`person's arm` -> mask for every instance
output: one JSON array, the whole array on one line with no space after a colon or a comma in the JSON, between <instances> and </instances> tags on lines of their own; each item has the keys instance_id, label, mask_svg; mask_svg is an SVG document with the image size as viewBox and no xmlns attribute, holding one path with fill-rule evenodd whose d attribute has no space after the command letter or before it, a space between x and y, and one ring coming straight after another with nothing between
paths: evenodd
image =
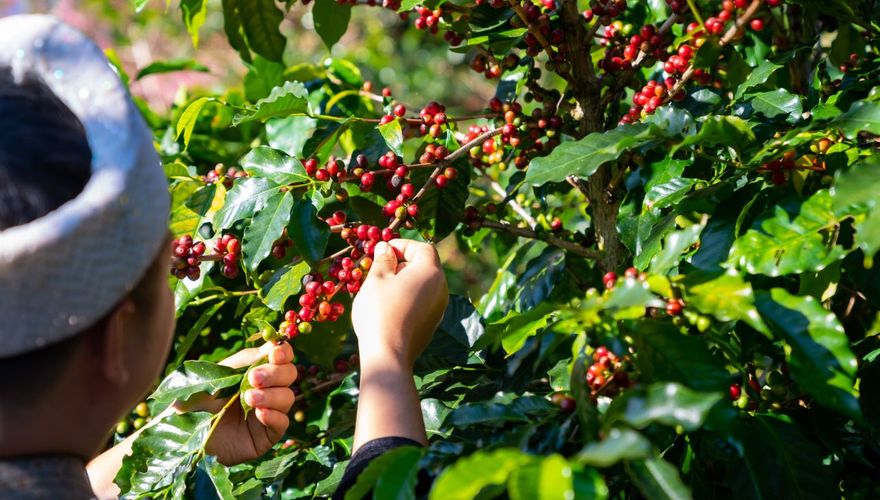
<instances>
[{"instance_id":1,"label":"person's arm","mask_svg":"<svg viewBox=\"0 0 880 500\"><path fill-rule=\"evenodd\" d=\"M240 405L234 405L224 416L208 444L208 453L217 456L220 462L229 465L257 458L270 449L286 431L289 424L287 413L295 400L290 385L296 380L296 370L293 364L293 351L289 344L283 343L278 345L266 344L259 348L246 349L221 362L225 366L238 367L248 366L267 355L269 362L253 370L249 375L252 388L246 396L250 403L254 403L254 394L260 394L260 403L251 405L255 408L245 423ZM94 492L100 498L117 498L119 490L114 481L125 457L131 453L132 444L139 434L173 411L218 411L225 402L205 395L167 409L144 427L121 442L92 460L87 466L87 472Z\"/></svg>"},{"instance_id":2,"label":"person's arm","mask_svg":"<svg viewBox=\"0 0 880 500\"><path fill-rule=\"evenodd\" d=\"M379 438L392 437L406 438L427 445L427 439L418 396L413 379L413 364L428 344L441 319L448 301L448 289L436 250L430 245L407 240L392 240L390 244L380 243L376 246L372 267L353 305L352 320L358 338L360 361L360 391L353 448L355 452L366 443Z\"/></svg>"}]
</instances>

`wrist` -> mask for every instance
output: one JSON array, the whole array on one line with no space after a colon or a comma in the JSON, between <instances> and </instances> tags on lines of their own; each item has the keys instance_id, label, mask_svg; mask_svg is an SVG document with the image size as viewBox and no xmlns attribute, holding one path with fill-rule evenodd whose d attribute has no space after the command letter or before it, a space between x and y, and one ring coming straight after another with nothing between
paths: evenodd
<instances>
[{"instance_id":1,"label":"wrist","mask_svg":"<svg viewBox=\"0 0 880 500\"><path fill-rule=\"evenodd\" d=\"M372 345L366 346L362 343L359 344L360 370L362 374L380 371L385 372L399 373L403 375L412 376L414 362L405 353L403 349L390 346Z\"/></svg>"}]
</instances>

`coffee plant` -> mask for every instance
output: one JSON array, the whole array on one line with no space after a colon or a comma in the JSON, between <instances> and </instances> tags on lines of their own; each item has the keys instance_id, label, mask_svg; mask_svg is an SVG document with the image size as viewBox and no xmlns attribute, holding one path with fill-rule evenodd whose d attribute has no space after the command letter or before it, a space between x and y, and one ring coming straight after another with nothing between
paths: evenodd
<instances>
[{"instance_id":1,"label":"coffee plant","mask_svg":"<svg viewBox=\"0 0 880 500\"><path fill-rule=\"evenodd\" d=\"M181 95L169 117L143 110L155 132L173 200L171 277L178 314L177 337L164 382L119 430L122 435L154 414L116 479L126 497L306 498L331 496L350 457L359 374L348 309L368 273L376 243L400 237L437 243L448 238L464 257L481 255L496 273L491 284L472 297L453 296L435 338L415 368L430 447L396 449L370 464L346 498L665 498L877 498L880 473L880 275L875 258L880 248L880 53L880 3L862 0L590 0L315 0L282 4L269 0L222 0L225 36L248 69L241 85L219 93ZM392 81L385 89L364 78L368 70L336 56L317 64L297 61L279 27L289 9L309 9L314 28L328 49L342 38L353 15L388 18L388 36L420 29L426 43L442 43L496 89L494 97L471 109L455 109L440 102L400 102ZM244 372L215 364L229 354L266 340L292 342L300 371L288 435L269 454L254 462L226 468L204 451L218 415L196 412L157 417L172 402L205 392L237 404L248 382ZM214 2L183 0L179 8L193 41ZM451 93L473 93L450 80ZM172 63L152 71L181 69Z\"/></svg>"}]
</instances>

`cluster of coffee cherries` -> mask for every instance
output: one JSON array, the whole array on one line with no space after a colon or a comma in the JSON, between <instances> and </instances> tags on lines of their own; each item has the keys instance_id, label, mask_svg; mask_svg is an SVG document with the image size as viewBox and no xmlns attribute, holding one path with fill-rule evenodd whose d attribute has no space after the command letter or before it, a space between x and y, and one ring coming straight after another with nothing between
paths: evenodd
<instances>
[{"instance_id":1,"label":"cluster of coffee cherries","mask_svg":"<svg viewBox=\"0 0 880 500\"><path fill-rule=\"evenodd\" d=\"M415 28L419 30L427 30L434 34L438 33L439 26L443 13L442 9L439 7L433 10L423 6L419 6L415 10L418 16L414 21Z\"/></svg>"},{"instance_id":2,"label":"cluster of coffee cherries","mask_svg":"<svg viewBox=\"0 0 880 500\"><path fill-rule=\"evenodd\" d=\"M151 419L151 412L147 402L140 402L131 412L126 418L117 423L115 430L116 434L120 438L127 436L132 432L143 428Z\"/></svg>"},{"instance_id":3,"label":"cluster of coffee cherries","mask_svg":"<svg viewBox=\"0 0 880 500\"><path fill-rule=\"evenodd\" d=\"M766 411L770 409L779 410L789 405L794 404L802 405L807 403L803 399L803 395L797 385L790 377L787 364L783 363L772 369L751 369L747 375L747 387L735 382L729 386L729 397L737 407L751 411Z\"/></svg>"},{"instance_id":4,"label":"cluster of coffee cherries","mask_svg":"<svg viewBox=\"0 0 880 500\"><path fill-rule=\"evenodd\" d=\"M172 249L171 274L180 279L188 278L192 280L197 280L200 276L200 258L205 254L206 246L204 242L195 242L192 237L188 235L184 235L172 241L171 247Z\"/></svg>"},{"instance_id":5,"label":"cluster of coffee cherries","mask_svg":"<svg viewBox=\"0 0 880 500\"><path fill-rule=\"evenodd\" d=\"M654 80L649 80L645 86L639 91L634 94L632 100L633 103L628 112L620 119L620 123L634 123L640 119L652 113L663 104L667 97L672 93L672 100L678 101L683 100L686 96L684 90L674 90L678 80L672 77L668 77L664 82L658 82Z\"/></svg>"},{"instance_id":6,"label":"cluster of coffee cherries","mask_svg":"<svg viewBox=\"0 0 880 500\"><path fill-rule=\"evenodd\" d=\"M494 79L498 78L502 75L503 71L502 65L495 57L490 54L478 53L473 58L470 63L470 68L477 73L481 73L488 79Z\"/></svg>"},{"instance_id":7,"label":"cluster of coffee cherries","mask_svg":"<svg viewBox=\"0 0 880 500\"><path fill-rule=\"evenodd\" d=\"M433 100L425 106L419 113L423 122L419 128L420 135L429 135L435 138L440 137L447 123L446 108L445 106Z\"/></svg>"},{"instance_id":8,"label":"cluster of coffee cherries","mask_svg":"<svg viewBox=\"0 0 880 500\"><path fill-rule=\"evenodd\" d=\"M616 17L623 13L626 7L626 0L592 0L589 5L591 7L583 12L583 17L587 22L591 22L594 18L598 18L598 22L605 26L610 25Z\"/></svg>"},{"instance_id":9,"label":"cluster of coffee cherries","mask_svg":"<svg viewBox=\"0 0 880 500\"><path fill-rule=\"evenodd\" d=\"M595 349L592 358L593 362L586 370L586 382L591 391L591 396L594 398L600 395L609 397L613 397L625 389L631 387L633 383L628 372L629 364L625 358L621 358L604 346L600 346Z\"/></svg>"},{"instance_id":10,"label":"cluster of coffee cherries","mask_svg":"<svg viewBox=\"0 0 880 500\"><path fill-rule=\"evenodd\" d=\"M221 273L225 278L234 279L239 275L239 268L238 264L241 254L241 241L231 234L225 234L215 242L214 250L216 254L222 256L221 263Z\"/></svg>"},{"instance_id":11,"label":"cluster of coffee cherries","mask_svg":"<svg viewBox=\"0 0 880 500\"><path fill-rule=\"evenodd\" d=\"M222 163L218 163L212 170L208 171L206 175L201 178L207 184L213 184L222 180L223 184L227 189L232 187L235 179L247 177L248 173L235 167L225 167Z\"/></svg>"},{"instance_id":12,"label":"cluster of coffee cherries","mask_svg":"<svg viewBox=\"0 0 880 500\"><path fill-rule=\"evenodd\" d=\"M761 172L769 172L770 176L770 182L775 185L781 185L785 184L787 179L786 172L793 170L795 167L795 159L796 153L794 149L788 150L779 158L773 160L763 165L757 170Z\"/></svg>"},{"instance_id":13,"label":"cluster of coffee cherries","mask_svg":"<svg viewBox=\"0 0 880 500\"><path fill-rule=\"evenodd\" d=\"M319 168L317 160L313 158L300 160L306 172L306 174L322 182L341 179L345 173L345 163L333 157L327 162L323 168Z\"/></svg>"},{"instance_id":14,"label":"cluster of coffee cherries","mask_svg":"<svg viewBox=\"0 0 880 500\"><path fill-rule=\"evenodd\" d=\"M321 281L320 276L306 275L311 280L304 283L304 292L299 298L300 309L296 311L292 310L286 311L283 322L278 326L278 333L290 339L294 338L300 334L306 335L312 332L312 322L336 321L344 312L345 308L343 303L331 301L341 287L337 282L331 280Z\"/></svg>"},{"instance_id":15,"label":"cluster of coffee cherries","mask_svg":"<svg viewBox=\"0 0 880 500\"><path fill-rule=\"evenodd\" d=\"M826 170L825 156L827 152L835 142L831 137L824 137L812 142L810 146L811 153L805 154L798 158L796 150L792 149L786 150L781 157L773 160L762 165L757 171L764 173L769 173L769 179L772 184L777 185L782 185L786 183L790 171L797 169L809 170L823 172Z\"/></svg>"},{"instance_id":16,"label":"cluster of coffee cherries","mask_svg":"<svg viewBox=\"0 0 880 500\"><path fill-rule=\"evenodd\" d=\"M606 289L613 289L616 285L619 278L616 272L611 271L603 275L603 283ZM643 272L639 272L635 267L628 267L624 273L624 277L630 279L636 279L643 281L647 279L647 274Z\"/></svg>"}]
</instances>

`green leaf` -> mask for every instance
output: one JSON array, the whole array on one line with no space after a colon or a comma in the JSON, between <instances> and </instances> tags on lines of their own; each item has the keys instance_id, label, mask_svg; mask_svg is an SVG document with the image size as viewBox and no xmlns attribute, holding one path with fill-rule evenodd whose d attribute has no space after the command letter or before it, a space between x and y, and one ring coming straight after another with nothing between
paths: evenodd
<instances>
[{"instance_id":1,"label":"green leaf","mask_svg":"<svg viewBox=\"0 0 880 500\"><path fill-rule=\"evenodd\" d=\"M575 469L573 481L574 493L573 499L578 500L604 500L608 498L609 494L609 490L605 480L599 472L593 469L580 467Z\"/></svg>"},{"instance_id":2,"label":"green leaf","mask_svg":"<svg viewBox=\"0 0 880 500\"><path fill-rule=\"evenodd\" d=\"M602 440L589 443L572 459L581 464L602 468L606 468L623 461L639 460L649 457L653 450L650 441L639 432L629 429L611 428Z\"/></svg>"},{"instance_id":3,"label":"green leaf","mask_svg":"<svg viewBox=\"0 0 880 500\"><path fill-rule=\"evenodd\" d=\"M293 196L290 191L276 193L267 201L266 206L255 215L251 224L246 226L243 237L242 254L243 264L251 271L256 271L261 262L269 256L272 250L274 243L280 239L291 218L291 214L294 203Z\"/></svg>"},{"instance_id":4,"label":"green leaf","mask_svg":"<svg viewBox=\"0 0 880 500\"><path fill-rule=\"evenodd\" d=\"M582 441L588 442L596 439L600 431L599 411L587 385L583 382L586 378L586 369L582 346L585 342L585 335L579 335L572 350L578 353L573 365L569 382L569 387L571 394L575 401L575 413L581 428Z\"/></svg>"},{"instance_id":5,"label":"green leaf","mask_svg":"<svg viewBox=\"0 0 880 500\"><path fill-rule=\"evenodd\" d=\"M433 241L440 241L454 231L464 217L464 212L469 193L468 189L472 178L472 167L466 163L459 163L457 166L459 174L454 180L448 182L443 189L429 189L421 199L419 203L420 209L419 221L430 222L434 227ZM414 185L418 186L425 182L430 174L429 169L417 169L417 174L413 177Z\"/></svg>"},{"instance_id":6,"label":"green leaf","mask_svg":"<svg viewBox=\"0 0 880 500\"><path fill-rule=\"evenodd\" d=\"M328 69L332 74L340 79L344 82L353 87L360 88L364 82L359 68L352 62L348 60L340 58L333 58L329 64ZM327 105L325 109L329 110L331 106ZM358 94L356 90L354 94Z\"/></svg>"},{"instance_id":7,"label":"green leaf","mask_svg":"<svg viewBox=\"0 0 880 500\"><path fill-rule=\"evenodd\" d=\"M238 397L243 413L243 420L246 422L250 412L253 408L248 404L245 398L246 392L253 388L249 377L252 371L261 366L268 363L267 357L262 357L251 365L243 375L241 378L238 391ZM274 327L269 327L274 333Z\"/></svg>"},{"instance_id":8,"label":"green leaf","mask_svg":"<svg viewBox=\"0 0 880 500\"><path fill-rule=\"evenodd\" d=\"M709 38L700 46L695 55L693 65L697 68L708 68L716 65L721 55L722 48L716 39L712 38Z\"/></svg>"},{"instance_id":9,"label":"green leaf","mask_svg":"<svg viewBox=\"0 0 880 500\"><path fill-rule=\"evenodd\" d=\"M654 423L658 423L672 427L679 426L686 432L692 432L700 428L714 405L723 399L723 393L713 393L697 392L675 383L657 383L644 388L630 389L613 401L603 417L603 426L607 429L621 421L640 429Z\"/></svg>"},{"instance_id":10,"label":"green leaf","mask_svg":"<svg viewBox=\"0 0 880 500\"><path fill-rule=\"evenodd\" d=\"M653 210L658 210L674 204L683 199L693 186L697 183L696 179L681 177L676 177L662 184L657 184L650 187L645 196L644 203L647 208Z\"/></svg>"},{"instance_id":11,"label":"green leaf","mask_svg":"<svg viewBox=\"0 0 880 500\"><path fill-rule=\"evenodd\" d=\"M874 135L880 134L880 104L868 101L858 101L851 106L848 111L831 122L829 126L838 128L850 140L855 139L859 132L864 131Z\"/></svg>"},{"instance_id":12,"label":"green leaf","mask_svg":"<svg viewBox=\"0 0 880 500\"><path fill-rule=\"evenodd\" d=\"M169 375L182 364L191 347L208 323L226 302L221 300L207 308L202 312L198 319L180 339L176 344L174 354L174 358L166 367L165 376Z\"/></svg>"},{"instance_id":13,"label":"green leaf","mask_svg":"<svg viewBox=\"0 0 880 500\"><path fill-rule=\"evenodd\" d=\"M484 487L504 484L512 472L535 459L515 449L504 448L499 450L489 451L479 451L471 455L460 459L442 473L434 483L429 496L430 500L473 500Z\"/></svg>"},{"instance_id":14,"label":"green leaf","mask_svg":"<svg viewBox=\"0 0 880 500\"><path fill-rule=\"evenodd\" d=\"M554 500L558 499L575 498L572 467L565 458L557 454L552 454L524 466L513 472L509 480L509 491L511 500Z\"/></svg>"},{"instance_id":15,"label":"green leaf","mask_svg":"<svg viewBox=\"0 0 880 500\"><path fill-rule=\"evenodd\" d=\"M491 342L496 344L500 342L505 351L509 355L519 350L524 344L527 339L547 327L552 312L556 310L557 306L548 302L546 302L523 312L510 311L506 316L486 326L486 333L479 347L485 347Z\"/></svg>"},{"instance_id":16,"label":"green leaf","mask_svg":"<svg viewBox=\"0 0 880 500\"><path fill-rule=\"evenodd\" d=\"M431 398L421 400L420 404L422 415L426 430L429 436L433 433L444 435L440 430L446 418L451 410L439 400Z\"/></svg>"},{"instance_id":17,"label":"green leaf","mask_svg":"<svg viewBox=\"0 0 880 500\"><path fill-rule=\"evenodd\" d=\"M772 91L755 94L752 96L751 103L754 110L771 119L781 115L789 116L792 122L799 120L803 111L802 103L800 97L791 93L784 89L777 89Z\"/></svg>"},{"instance_id":18,"label":"green leaf","mask_svg":"<svg viewBox=\"0 0 880 500\"><path fill-rule=\"evenodd\" d=\"M683 252L689 249L699 241L699 237L705 226L701 224L695 224L682 230L672 232L664 238L664 242L663 249L652 258L649 270L652 274L658 274L665 275L671 270L677 268L683 256Z\"/></svg>"},{"instance_id":19,"label":"green leaf","mask_svg":"<svg viewBox=\"0 0 880 500\"><path fill-rule=\"evenodd\" d=\"M448 304L440 324L432 338L430 343L416 362L416 371L420 372L443 369L450 366L465 365L472 361L479 362L479 358L471 353L476 350L483 344L481 340L484 334L484 326L482 318L468 298L456 295L450 295Z\"/></svg>"},{"instance_id":20,"label":"green leaf","mask_svg":"<svg viewBox=\"0 0 880 500\"><path fill-rule=\"evenodd\" d=\"M292 117L271 119L266 122L266 136L270 147L279 150L293 157L301 157L304 145L314 130L318 122L315 119L303 116L290 116Z\"/></svg>"},{"instance_id":21,"label":"green leaf","mask_svg":"<svg viewBox=\"0 0 880 500\"><path fill-rule=\"evenodd\" d=\"M209 185L201 186L182 203L175 204L170 217L169 228L175 237L187 234L194 235L204 224L212 221L217 211L223 208L227 193L225 186L221 183L214 183ZM195 183L186 183L187 186ZM173 193L179 191L175 189Z\"/></svg>"},{"instance_id":22,"label":"green leaf","mask_svg":"<svg viewBox=\"0 0 880 500\"><path fill-rule=\"evenodd\" d=\"M733 270L729 270L723 274L698 272L689 273L682 282L684 294L688 307L705 314L710 314L720 321L743 321L764 334L769 336L769 331L761 319L755 306L754 294L751 285Z\"/></svg>"},{"instance_id":23,"label":"green leaf","mask_svg":"<svg viewBox=\"0 0 880 500\"><path fill-rule=\"evenodd\" d=\"M846 333L834 314L823 308L821 304L810 296L802 297L792 295L780 288L775 288L768 292L758 292L757 297L757 308L774 333L788 344L786 351L792 377L796 380L801 388L822 404L856 419L860 414L856 391L853 386L857 365L855 356L850 349Z\"/></svg>"},{"instance_id":24,"label":"green leaf","mask_svg":"<svg viewBox=\"0 0 880 500\"><path fill-rule=\"evenodd\" d=\"M242 9L243 0L222 0L223 15L224 21L224 30L226 37L230 44L239 54L242 60L246 62L252 62L251 54L244 33L242 18L245 14Z\"/></svg>"},{"instance_id":25,"label":"green leaf","mask_svg":"<svg viewBox=\"0 0 880 500\"><path fill-rule=\"evenodd\" d=\"M241 25L247 39L248 46L256 53L272 61L283 62L283 56L286 44L286 38L280 32L280 25L284 19L284 14L276 5L274 0L238 0Z\"/></svg>"},{"instance_id":26,"label":"green leaf","mask_svg":"<svg viewBox=\"0 0 880 500\"><path fill-rule=\"evenodd\" d=\"M643 460L626 463L627 472L641 493L649 500L687 500L693 498L690 489L682 482L677 468L668 462L660 458L651 458Z\"/></svg>"},{"instance_id":27,"label":"green leaf","mask_svg":"<svg viewBox=\"0 0 880 500\"><path fill-rule=\"evenodd\" d=\"M235 495L233 494L234 486L230 478L230 472L228 468L222 464L220 464L214 456L208 456L202 463L203 467L215 488L218 498L224 499L229 498L235 498Z\"/></svg>"},{"instance_id":28,"label":"green leaf","mask_svg":"<svg viewBox=\"0 0 880 500\"><path fill-rule=\"evenodd\" d=\"M331 497L337 489L349 462L347 460L335 463L329 476L317 483L314 493L315 497Z\"/></svg>"},{"instance_id":29,"label":"green leaf","mask_svg":"<svg viewBox=\"0 0 880 500\"><path fill-rule=\"evenodd\" d=\"M840 221L832 209L832 201L828 190L821 190L805 201L794 218L782 207L778 205L774 206L774 216L763 220L757 227L749 230L734 242L726 265L746 270L749 274L762 274L770 276L778 276L787 274L820 271L830 264L844 257L845 253L842 248L831 243L832 230Z\"/></svg>"},{"instance_id":30,"label":"green leaf","mask_svg":"<svg viewBox=\"0 0 880 500\"><path fill-rule=\"evenodd\" d=\"M628 333L634 337L637 356L635 362L641 372L644 381L649 382L671 381L680 383L696 390L709 392L726 390L729 385L729 375L725 369L723 360L710 352L705 341L701 338L684 335L670 324L651 321L627 321L623 326Z\"/></svg>"},{"instance_id":31,"label":"green leaf","mask_svg":"<svg viewBox=\"0 0 880 500\"><path fill-rule=\"evenodd\" d=\"M765 84L772 75L783 66L768 60L763 62L750 73L746 80L737 87L734 97L735 100L739 100L747 91Z\"/></svg>"},{"instance_id":32,"label":"green leaf","mask_svg":"<svg viewBox=\"0 0 880 500\"><path fill-rule=\"evenodd\" d=\"M424 453L423 449L412 446L404 446L387 452L370 462L364 470L359 474L355 483L345 494L345 500L355 500L363 498L372 490L374 498L405 500L406 499L415 499L415 488L419 463Z\"/></svg>"},{"instance_id":33,"label":"green leaf","mask_svg":"<svg viewBox=\"0 0 880 500\"><path fill-rule=\"evenodd\" d=\"M227 195L225 203L222 208L215 214L213 224L215 232L223 231L239 220L253 217L256 211L261 210L269 199L279 191L279 186L274 182L267 179L255 178L245 178L237 181Z\"/></svg>"},{"instance_id":34,"label":"green leaf","mask_svg":"<svg viewBox=\"0 0 880 500\"><path fill-rule=\"evenodd\" d=\"M304 199L295 204L288 231L298 252L308 263L313 264L322 259L329 239L330 231L328 224L317 217L317 210L310 200Z\"/></svg>"},{"instance_id":35,"label":"green leaf","mask_svg":"<svg viewBox=\"0 0 880 500\"><path fill-rule=\"evenodd\" d=\"M132 444L132 453L124 458L122 465L114 481L121 488L121 498L161 497L182 498L186 487L186 479L195 464L196 459L204 450L204 445L212 420L213 414L206 412L179 414L173 413L155 424L146 428Z\"/></svg>"},{"instance_id":36,"label":"green leaf","mask_svg":"<svg viewBox=\"0 0 880 500\"><path fill-rule=\"evenodd\" d=\"M193 60L180 59L178 60L160 61L154 62L143 68L138 72L134 80L136 81L150 75L169 73L171 72L186 71L209 72L209 68L200 64Z\"/></svg>"},{"instance_id":37,"label":"green leaf","mask_svg":"<svg viewBox=\"0 0 880 500\"><path fill-rule=\"evenodd\" d=\"M385 124L377 127L385 142L389 149L397 155L402 156L403 152L402 148L403 144L403 138L400 120L395 119Z\"/></svg>"},{"instance_id":38,"label":"green leaf","mask_svg":"<svg viewBox=\"0 0 880 500\"><path fill-rule=\"evenodd\" d=\"M751 418L744 418L738 421L733 430L733 436L740 444L742 462L731 468L731 483L746 498L788 498L809 499L838 498L840 494L837 483L837 473L822 461L827 452L820 447L812 435L808 435L795 424L788 421L784 417L758 414Z\"/></svg>"},{"instance_id":39,"label":"green leaf","mask_svg":"<svg viewBox=\"0 0 880 500\"><path fill-rule=\"evenodd\" d=\"M529 422L530 415L545 414L556 410L546 399L534 396L523 396L510 403L505 403L488 401L478 402L462 405L454 410L449 418L454 427L463 428L477 424L487 424L500 425L506 422Z\"/></svg>"},{"instance_id":40,"label":"green leaf","mask_svg":"<svg viewBox=\"0 0 880 500\"><path fill-rule=\"evenodd\" d=\"M530 164L525 179L532 184L539 185L549 182L560 182L570 175L575 175L584 178L593 174L602 164L616 159L627 149L642 146L655 138L648 132L650 126L646 124L622 125L606 132L594 132L577 141L564 142L547 156L533 159Z\"/></svg>"},{"instance_id":41,"label":"green leaf","mask_svg":"<svg viewBox=\"0 0 880 500\"><path fill-rule=\"evenodd\" d=\"M252 109L247 112L236 115L233 120L234 126L254 121L265 121L272 118L285 117L296 115L308 115L309 110L308 92L302 82L288 81L281 86L273 88L268 97L259 100Z\"/></svg>"},{"instance_id":42,"label":"green leaf","mask_svg":"<svg viewBox=\"0 0 880 500\"><path fill-rule=\"evenodd\" d=\"M280 184L311 183L312 181L306 173L300 161L280 151L264 146L258 146L246 154L240 161L240 165L250 176L269 179Z\"/></svg>"},{"instance_id":43,"label":"green leaf","mask_svg":"<svg viewBox=\"0 0 880 500\"><path fill-rule=\"evenodd\" d=\"M345 33L347 29L351 15L351 7L346 4L340 4L333 0L315 0L315 4L312 11L316 31L329 50L338 42Z\"/></svg>"},{"instance_id":44,"label":"green leaf","mask_svg":"<svg viewBox=\"0 0 880 500\"><path fill-rule=\"evenodd\" d=\"M201 97L188 105L181 115L177 123L176 130L176 137L178 138L183 135L185 147L189 145L191 136L199 115L206 104L210 102L216 102L216 99L208 97Z\"/></svg>"},{"instance_id":45,"label":"green leaf","mask_svg":"<svg viewBox=\"0 0 880 500\"><path fill-rule=\"evenodd\" d=\"M302 278L312 270L307 262L301 262L294 264L289 264L278 269L260 291L266 306L273 310L280 312L284 311L284 305L289 297L299 293L302 287Z\"/></svg>"},{"instance_id":46,"label":"green leaf","mask_svg":"<svg viewBox=\"0 0 880 500\"><path fill-rule=\"evenodd\" d=\"M751 125L743 119L733 116L726 116L710 115L702 122L702 126L696 134L688 136L680 143L671 149L670 155L685 147L693 145L715 146L720 145L729 146L741 151L752 146L756 139Z\"/></svg>"},{"instance_id":47,"label":"green leaf","mask_svg":"<svg viewBox=\"0 0 880 500\"><path fill-rule=\"evenodd\" d=\"M199 30L206 20L208 3L208 0L181 0L180 5L184 22L191 37L194 47L198 47L199 41Z\"/></svg>"},{"instance_id":48,"label":"green leaf","mask_svg":"<svg viewBox=\"0 0 880 500\"><path fill-rule=\"evenodd\" d=\"M871 155L855 163L847 171L839 172L831 189L831 195L835 213L842 215L856 215L856 239L866 255L870 258L880 250L880 203L877 194L880 189L880 156Z\"/></svg>"},{"instance_id":49,"label":"green leaf","mask_svg":"<svg viewBox=\"0 0 880 500\"><path fill-rule=\"evenodd\" d=\"M150 398L160 403L166 403L178 400L184 401L195 394L205 392L211 395L215 395L222 389L238 385L242 378L241 370L231 368L206 361L191 360L184 362L182 366L165 378Z\"/></svg>"}]
</instances>

